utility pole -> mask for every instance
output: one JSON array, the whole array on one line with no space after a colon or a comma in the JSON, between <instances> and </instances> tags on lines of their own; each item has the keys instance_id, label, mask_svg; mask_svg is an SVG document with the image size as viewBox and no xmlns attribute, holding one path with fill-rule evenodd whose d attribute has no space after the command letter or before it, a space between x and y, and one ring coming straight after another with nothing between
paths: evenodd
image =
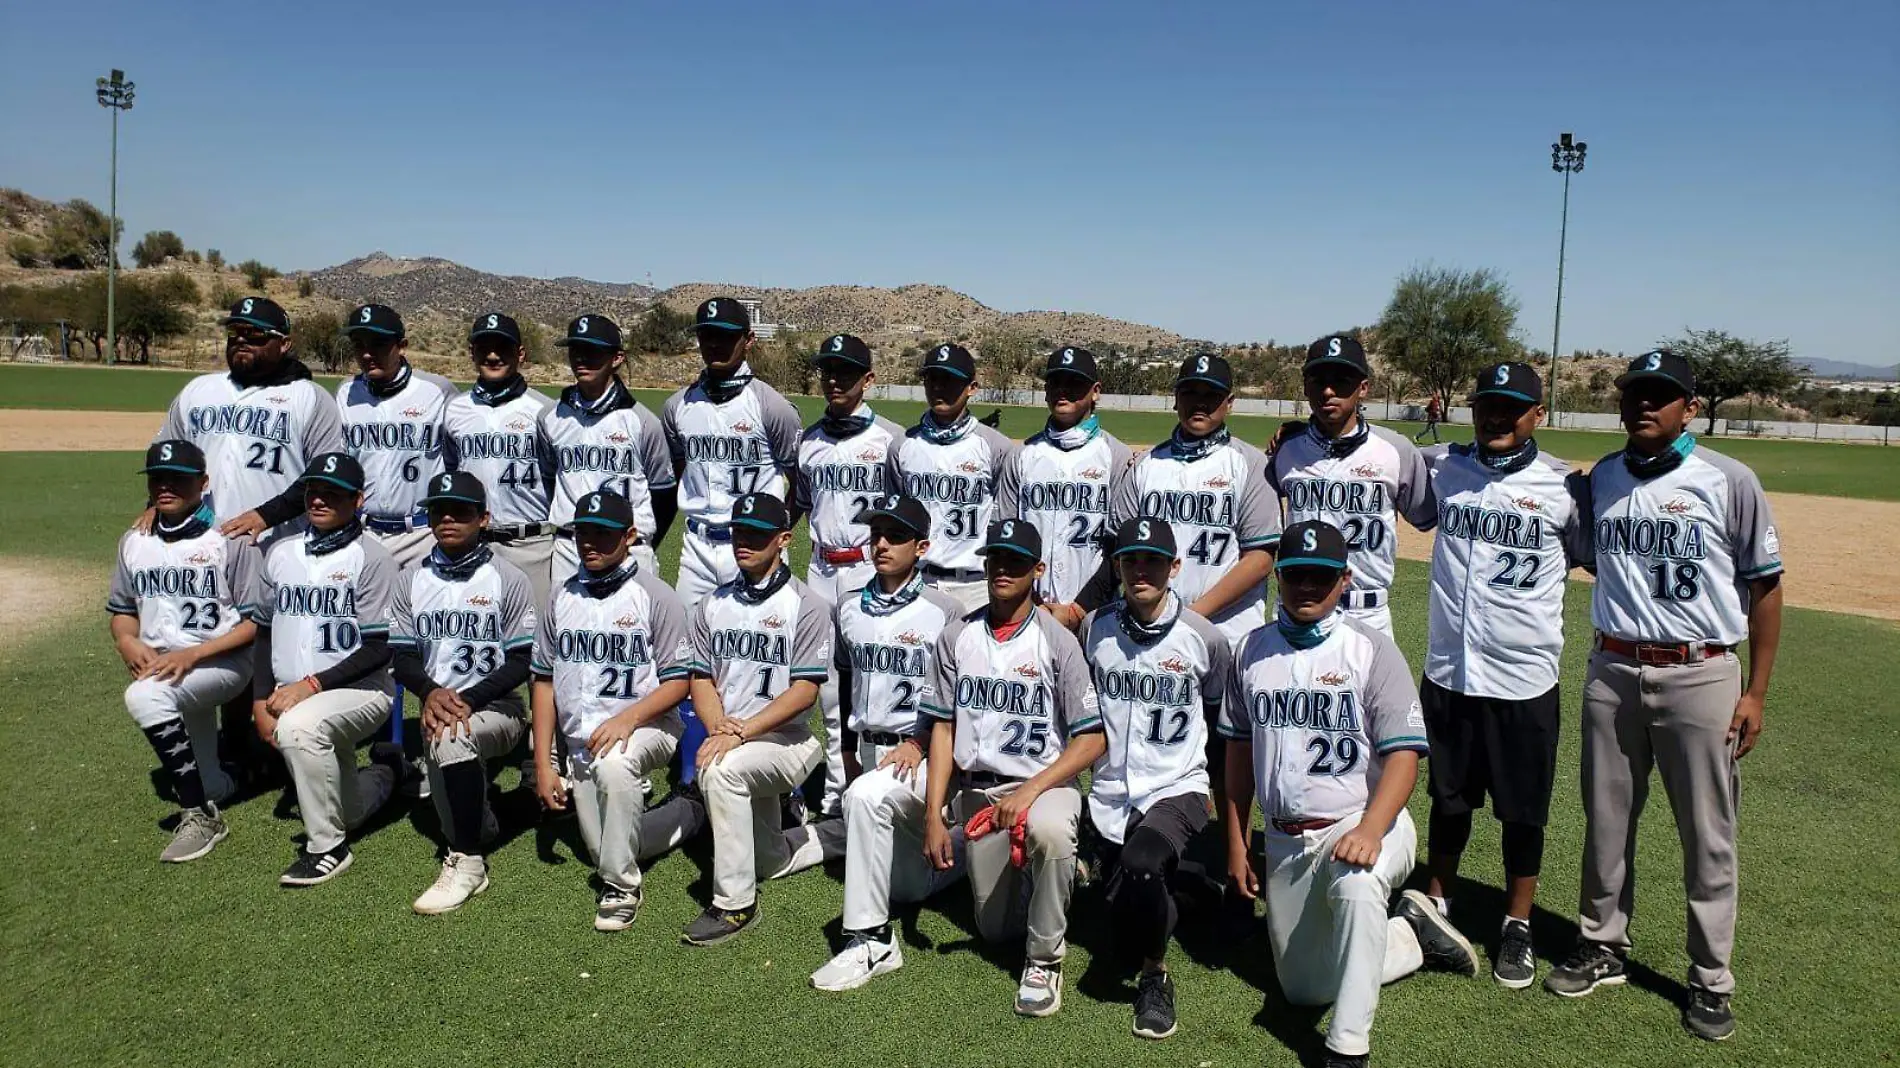
<instances>
[{"instance_id":1,"label":"utility pole","mask_svg":"<svg viewBox=\"0 0 1900 1068\"><path fill-rule=\"evenodd\" d=\"M1550 414L1551 424L1555 427L1558 409L1558 366L1564 269L1567 240L1567 212L1570 175L1583 170L1587 143L1574 140L1570 132L1560 134L1560 141L1551 144L1552 169L1563 174L1564 180L1560 236L1560 247L1551 354Z\"/></svg>"},{"instance_id":2,"label":"utility pole","mask_svg":"<svg viewBox=\"0 0 1900 1068\"><path fill-rule=\"evenodd\" d=\"M125 79L123 70L113 69L109 78L96 78L97 102L112 111L111 154L111 179L108 224L108 289L106 362L116 362L116 267L119 226L116 204L117 137L119 113L133 107L135 84Z\"/></svg>"}]
</instances>

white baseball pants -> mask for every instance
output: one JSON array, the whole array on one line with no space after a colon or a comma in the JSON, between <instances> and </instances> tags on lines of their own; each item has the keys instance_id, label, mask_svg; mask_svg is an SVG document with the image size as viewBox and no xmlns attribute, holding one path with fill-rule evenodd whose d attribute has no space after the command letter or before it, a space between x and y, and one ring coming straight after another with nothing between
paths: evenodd
<instances>
[{"instance_id":1,"label":"white baseball pants","mask_svg":"<svg viewBox=\"0 0 1900 1068\"><path fill-rule=\"evenodd\" d=\"M462 728L428 743L424 760L432 800L445 835L453 824L441 771L443 767L470 761L486 761L505 756L514 749L526 733L527 725L517 710L514 714L503 708L489 707L474 711ZM494 819L484 798L484 826Z\"/></svg>"},{"instance_id":2,"label":"white baseball pants","mask_svg":"<svg viewBox=\"0 0 1900 1068\"><path fill-rule=\"evenodd\" d=\"M1031 963L1058 964L1065 956L1069 906L1076 874L1077 833L1083 797L1073 786L1051 788L1036 798L1029 811L1025 868L1019 870L1010 865L1010 837L1005 827L966 846L966 865L973 894L975 919L980 934L986 941L998 942L1026 934L1026 956ZM951 808L959 825L966 822L984 807L1016 789L1021 784L1011 783L985 789L963 787L954 796ZM1030 885L1026 907L1022 888L1025 877Z\"/></svg>"},{"instance_id":3,"label":"white baseball pants","mask_svg":"<svg viewBox=\"0 0 1900 1068\"><path fill-rule=\"evenodd\" d=\"M182 719L207 799L217 802L231 795L236 785L223 771L218 754L219 714L222 705L246 692L251 678L251 651L247 648L202 662L176 684L147 678L134 681L125 689L124 698L128 712L141 730Z\"/></svg>"},{"instance_id":4,"label":"white baseball pants","mask_svg":"<svg viewBox=\"0 0 1900 1068\"><path fill-rule=\"evenodd\" d=\"M359 788L359 773L356 762L356 744L379 729L389 717L391 696L381 689L342 689L319 692L299 703L279 718L273 736L290 772L307 836L306 852L323 853L344 842L347 829L358 824L387 800L391 779L376 778L370 796Z\"/></svg>"},{"instance_id":5,"label":"white baseball pants","mask_svg":"<svg viewBox=\"0 0 1900 1068\"><path fill-rule=\"evenodd\" d=\"M682 538L676 589L683 603L690 608L699 604L719 586L736 579L740 574L730 541L716 541L696 531L682 519Z\"/></svg>"},{"instance_id":6,"label":"white baseball pants","mask_svg":"<svg viewBox=\"0 0 1900 1068\"><path fill-rule=\"evenodd\" d=\"M699 831L705 818L697 805L672 802L647 811L642 787L648 775L667 766L677 749L682 726L677 716L670 714L637 729L624 745L597 759L588 754L585 738L569 738L566 779L584 843L596 862L597 872L604 883L626 890L638 890L643 880L639 861L658 856Z\"/></svg>"},{"instance_id":7,"label":"white baseball pants","mask_svg":"<svg viewBox=\"0 0 1900 1068\"><path fill-rule=\"evenodd\" d=\"M551 534L527 539L489 543L495 554L519 568L529 579L535 595L534 607L537 614L546 610L554 583L552 575L554 549L556 538Z\"/></svg>"},{"instance_id":8,"label":"white baseball pants","mask_svg":"<svg viewBox=\"0 0 1900 1068\"><path fill-rule=\"evenodd\" d=\"M714 845L712 905L733 912L756 904L758 880L784 877L844 854L845 830L840 820L782 829L781 798L799 787L821 760L821 744L802 729L795 732L775 732L756 737L725 754L719 762L701 770L697 780L706 804Z\"/></svg>"},{"instance_id":9,"label":"white baseball pants","mask_svg":"<svg viewBox=\"0 0 1900 1068\"><path fill-rule=\"evenodd\" d=\"M926 584L941 591L956 600L966 613L984 607L988 602L988 587L986 578L964 580L936 577L926 574Z\"/></svg>"},{"instance_id":10,"label":"white baseball pants","mask_svg":"<svg viewBox=\"0 0 1900 1068\"><path fill-rule=\"evenodd\" d=\"M828 665L828 673L820 688L819 702L826 736L826 782L821 810L826 815L839 814L846 783L844 760L841 699L839 675L834 666ZM832 567L815 554L809 564L806 579L808 587L828 604L836 606L840 597L853 596L867 583L875 579L875 569L867 561L843 567Z\"/></svg>"},{"instance_id":11,"label":"white baseball pants","mask_svg":"<svg viewBox=\"0 0 1900 1068\"><path fill-rule=\"evenodd\" d=\"M400 570L405 570L419 563L428 557L435 547L433 532L425 526L420 528L394 533L384 533L376 531L365 531L371 536L377 539L388 552Z\"/></svg>"},{"instance_id":12,"label":"white baseball pants","mask_svg":"<svg viewBox=\"0 0 1900 1068\"><path fill-rule=\"evenodd\" d=\"M938 872L922 853L928 761L921 762L912 780L902 781L889 769L877 770L877 764L892 747L879 746L865 740L858 745L858 756L864 771L843 794L844 818L847 831L842 927L849 932L874 929L888 923L891 904L922 901L962 877L964 845L960 829L952 833L959 862L947 871Z\"/></svg>"}]
</instances>

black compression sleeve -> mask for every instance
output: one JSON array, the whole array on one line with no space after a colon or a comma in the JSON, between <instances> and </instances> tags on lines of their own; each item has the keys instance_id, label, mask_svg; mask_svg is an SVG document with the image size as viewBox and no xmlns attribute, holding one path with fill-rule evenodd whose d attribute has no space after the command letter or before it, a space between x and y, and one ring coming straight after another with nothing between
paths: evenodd
<instances>
[{"instance_id":1,"label":"black compression sleeve","mask_svg":"<svg viewBox=\"0 0 1900 1068\"><path fill-rule=\"evenodd\" d=\"M665 538L677 514L677 486L649 491L656 522L655 547Z\"/></svg>"},{"instance_id":2,"label":"black compression sleeve","mask_svg":"<svg viewBox=\"0 0 1900 1068\"><path fill-rule=\"evenodd\" d=\"M503 664L496 671L460 692L461 698L473 709L480 709L518 688L530 678L531 647L524 645L507 651Z\"/></svg>"},{"instance_id":3,"label":"black compression sleeve","mask_svg":"<svg viewBox=\"0 0 1900 1068\"><path fill-rule=\"evenodd\" d=\"M254 699L261 700L267 698L275 687L271 658L271 628L265 624L257 624L255 637L252 644L253 660L252 694Z\"/></svg>"},{"instance_id":4,"label":"black compression sleeve","mask_svg":"<svg viewBox=\"0 0 1900 1068\"><path fill-rule=\"evenodd\" d=\"M347 686L383 668L389 663L391 656L386 634L362 635L362 643L357 650L336 665L317 673L315 677L322 690L329 690Z\"/></svg>"},{"instance_id":5,"label":"black compression sleeve","mask_svg":"<svg viewBox=\"0 0 1900 1068\"><path fill-rule=\"evenodd\" d=\"M438 686L429 675L419 654L411 647L405 647L393 653L391 663L392 674L398 684L422 700Z\"/></svg>"},{"instance_id":6,"label":"black compression sleeve","mask_svg":"<svg viewBox=\"0 0 1900 1068\"><path fill-rule=\"evenodd\" d=\"M256 510L267 526L274 527L295 518L304 512L304 497L302 483L294 483L282 493L258 506Z\"/></svg>"}]
</instances>

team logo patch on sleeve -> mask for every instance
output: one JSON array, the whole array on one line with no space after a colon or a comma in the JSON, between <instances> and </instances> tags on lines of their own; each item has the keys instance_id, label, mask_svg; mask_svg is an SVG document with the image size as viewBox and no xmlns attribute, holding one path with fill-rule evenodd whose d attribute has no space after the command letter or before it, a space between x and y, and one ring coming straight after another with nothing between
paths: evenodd
<instances>
[{"instance_id":1,"label":"team logo patch on sleeve","mask_svg":"<svg viewBox=\"0 0 1900 1068\"><path fill-rule=\"evenodd\" d=\"M1422 712L1422 708L1420 702L1416 700L1411 704L1407 714L1406 721L1408 728L1416 730L1422 733L1426 730Z\"/></svg>"},{"instance_id":2,"label":"team logo patch on sleeve","mask_svg":"<svg viewBox=\"0 0 1900 1068\"><path fill-rule=\"evenodd\" d=\"M1775 527L1771 525L1766 529L1763 540L1764 549L1769 553L1779 555L1779 539Z\"/></svg>"},{"instance_id":3,"label":"team logo patch on sleeve","mask_svg":"<svg viewBox=\"0 0 1900 1068\"><path fill-rule=\"evenodd\" d=\"M691 656L691 647L688 638L680 638L676 644L673 653L674 659L685 659Z\"/></svg>"}]
</instances>

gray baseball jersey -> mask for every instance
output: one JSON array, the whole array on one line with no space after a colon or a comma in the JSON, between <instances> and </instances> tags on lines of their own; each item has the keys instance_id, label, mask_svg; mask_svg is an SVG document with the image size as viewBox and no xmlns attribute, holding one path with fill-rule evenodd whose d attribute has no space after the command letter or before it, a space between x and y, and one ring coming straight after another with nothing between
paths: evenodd
<instances>
[{"instance_id":1,"label":"gray baseball jersey","mask_svg":"<svg viewBox=\"0 0 1900 1068\"><path fill-rule=\"evenodd\" d=\"M783 500L787 497L787 477L796 465L803 428L796 408L771 386L754 378L731 401L715 403L697 382L674 393L664 404L660 419L674 468L679 472L679 512L708 525L728 524L734 500L751 492L768 493ZM742 366L739 374L751 375L749 367Z\"/></svg>"},{"instance_id":2,"label":"gray baseball jersey","mask_svg":"<svg viewBox=\"0 0 1900 1068\"><path fill-rule=\"evenodd\" d=\"M920 729L920 697L930 678L936 639L948 623L963 614L959 602L934 588L920 585L910 600L886 611L863 591L842 598L832 611L836 633L834 666L851 694L846 721L853 731L911 735Z\"/></svg>"},{"instance_id":3,"label":"gray baseball jersey","mask_svg":"<svg viewBox=\"0 0 1900 1068\"><path fill-rule=\"evenodd\" d=\"M1347 539L1353 590L1388 590L1394 578L1397 546L1396 519L1400 515L1420 530L1430 530L1437 518L1429 484L1429 473L1417 447L1404 437L1383 427L1368 425L1364 439L1346 455L1336 455L1335 443L1321 436L1315 426L1284 441L1272 459L1268 478L1274 490L1286 499L1285 516L1288 523L1322 520L1340 529Z\"/></svg>"},{"instance_id":4,"label":"gray baseball jersey","mask_svg":"<svg viewBox=\"0 0 1900 1068\"><path fill-rule=\"evenodd\" d=\"M319 555L310 551L310 533L275 540L265 554L253 618L262 626L271 627L270 660L274 679L281 685L325 670L349 658L369 635L388 635L398 570L388 552L374 537L359 536L340 548ZM391 691L391 679L387 665L348 686L354 689Z\"/></svg>"},{"instance_id":5,"label":"gray baseball jersey","mask_svg":"<svg viewBox=\"0 0 1900 1068\"><path fill-rule=\"evenodd\" d=\"M1386 756L1406 749L1425 754L1428 748L1421 707L1408 665L1392 639L1342 612L1329 619L1330 633L1315 647L1300 650L1291 645L1274 622L1254 630L1236 651L1218 729L1223 738L1251 741L1257 799L1266 818L1290 821L1345 818L1364 810L1377 787Z\"/></svg>"},{"instance_id":6,"label":"gray baseball jersey","mask_svg":"<svg viewBox=\"0 0 1900 1068\"><path fill-rule=\"evenodd\" d=\"M658 529L650 491L675 486L674 471L667 455L660 425L651 410L634 401L597 416L580 409L565 393L561 401L545 409L540 420L541 433L555 454L556 475L547 520L560 525L571 524L577 500L597 490L610 490L626 497L634 505L635 524L644 541L651 543Z\"/></svg>"},{"instance_id":7,"label":"gray baseball jersey","mask_svg":"<svg viewBox=\"0 0 1900 1068\"><path fill-rule=\"evenodd\" d=\"M1005 639L998 639L989 626L985 607L949 621L937 641L930 684L919 700L925 715L954 722L954 759L958 768L1026 780L1056 762L1071 736L1103 729L1088 663L1075 637L1045 612L1035 610Z\"/></svg>"},{"instance_id":8,"label":"gray baseball jersey","mask_svg":"<svg viewBox=\"0 0 1900 1068\"><path fill-rule=\"evenodd\" d=\"M474 474L485 486L492 523L503 526L548 522L556 473L555 450L545 434L541 418L554 407L554 400L531 388L495 406L476 401L471 390L451 399L444 415L444 466Z\"/></svg>"},{"instance_id":9,"label":"gray baseball jersey","mask_svg":"<svg viewBox=\"0 0 1900 1068\"><path fill-rule=\"evenodd\" d=\"M981 570L983 561L977 551L995 514L995 479L1018 446L995 429L981 424L966 412L955 441L933 442L919 426L910 428L899 446L896 465L900 476L900 491L919 500L930 511L932 530L926 564L952 569Z\"/></svg>"},{"instance_id":10,"label":"gray baseball jersey","mask_svg":"<svg viewBox=\"0 0 1900 1068\"><path fill-rule=\"evenodd\" d=\"M575 575L552 592L547 610L536 614L536 634L531 664L533 674L552 680L559 728L570 743L570 760L587 761L586 740L609 718L651 694L664 682L687 677L686 613L672 589L642 569L605 597L592 594Z\"/></svg>"},{"instance_id":11,"label":"gray baseball jersey","mask_svg":"<svg viewBox=\"0 0 1900 1068\"><path fill-rule=\"evenodd\" d=\"M165 420L153 440L182 439L197 445L206 457L210 486L206 498L220 522L232 519L275 498L293 484L313 457L345 449L335 399L313 380L302 378L277 385L241 387L226 373L200 375L187 383L170 405Z\"/></svg>"},{"instance_id":12,"label":"gray baseball jersey","mask_svg":"<svg viewBox=\"0 0 1900 1068\"><path fill-rule=\"evenodd\" d=\"M346 450L362 465L365 477L364 514L387 519L406 518L420 513L427 480L443 471L443 419L448 403L456 394L455 385L441 375L415 370L404 362L387 395L377 395L361 375L339 383L336 398Z\"/></svg>"},{"instance_id":13,"label":"gray baseball jersey","mask_svg":"<svg viewBox=\"0 0 1900 1068\"><path fill-rule=\"evenodd\" d=\"M1127 822L1159 801L1185 794L1210 794L1207 764L1207 721L1220 710L1231 667L1231 642L1206 619L1183 606L1178 596L1170 592L1154 636L1139 640L1124 624L1122 601L1090 613L1082 628L1082 649L1091 671L1109 747L1094 766L1088 798L1093 825L1110 841L1122 843Z\"/></svg>"},{"instance_id":14,"label":"gray baseball jersey","mask_svg":"<svg viewBox=\"0 0 1900 1068\"><path fill-rule=\"evenodd\" d=\"M722 585L693 612L688 634L691 653L689 665L693 673L710 678L718 688L725 715L743 721L759 714L795 680L823 684L832 662L833 628L827 604L802 582L788 575L779 590L755 603L739 597L737 586L747 580ZM803 717L796 717L778 728L780 734L802 736L810 734Z\"/></svg>"},{"instance_id":15,"label":"gray baseball jersey","mask_svg":"<svg viewBox=\"0 0 1900 1068\"><path fill-rule=\"evenodd\" d=\"M893 491L898 485L895 463L896 450L904 435L904 429L886 418L874 417L872 424L850 438L838 439L825 430L821 421L805 430L798 444L792 503L806 512L809 532L814 546L840 550L867 545L869 529L855 519L867 507L871 498ZM859 415L872 416L869 407L860 407Z\"/></svg>"},{"instance_id":16,"label":"gray baseball jersey","mask_svg":"<svg viewBox=\"0 0 1900 1068\"><path fill-rule=\"evenodd\" d=\"M509 562L495 555L466 578L447 578L425 563L400 574L392 608L390 646L415 651L432 681L458 692L466 690L499 669L508 651L533 645L536 633L533 587L525 574Z\"/></svg>"},{"instance_id":17,"label":"gray baseball jersey","mask_svg":"<svg viewBox=\"0 0 1900 1068\"><path fill-rule=\"evenodd\" d=\"M107 608L110 613L136 616L139 623L139 639L160 653L201 644L228 633L244 617L251 614L261 555L250 538L227 538L212 527L197 536L166 541L156 533L127 532L120 538L117 563L108 592Z\"/></svg>"},{"instance_id":18,"label":"gray baseball jersey","mask_svg":"<svg viewBox=\"0 0 1900 1068\"><path fill-rule=\"evenodd\" d=\"M1779 542L1766 497L1757 476L1743 464L1690 441L1688 454L1674 470L1644 481L1629 471L1620 452L1602 458L1590 472L1590 551L1597 579L1592 598L1592 621L1599 631L1632 641L1739 644L1748 637L1749 581L1781 573Z\"/></svg>"},{"instance_id":19,"label":"gray baseball jersey","mask_svg":"<svg viewBox=\"0 0 1900 1068\"><path fill-rule=\"evenodd\" d=\"M996 516L1028 519L1041 534L1046 572L1038 582L1038 593L1048 602L1071 603L1100 568L1113 491L1128 469L1131 450L1106 430L1099 430L1079 445L1067 446L1045 429L1032 436L999 468L996 486Z\"/></svg>"}]
</instances>

